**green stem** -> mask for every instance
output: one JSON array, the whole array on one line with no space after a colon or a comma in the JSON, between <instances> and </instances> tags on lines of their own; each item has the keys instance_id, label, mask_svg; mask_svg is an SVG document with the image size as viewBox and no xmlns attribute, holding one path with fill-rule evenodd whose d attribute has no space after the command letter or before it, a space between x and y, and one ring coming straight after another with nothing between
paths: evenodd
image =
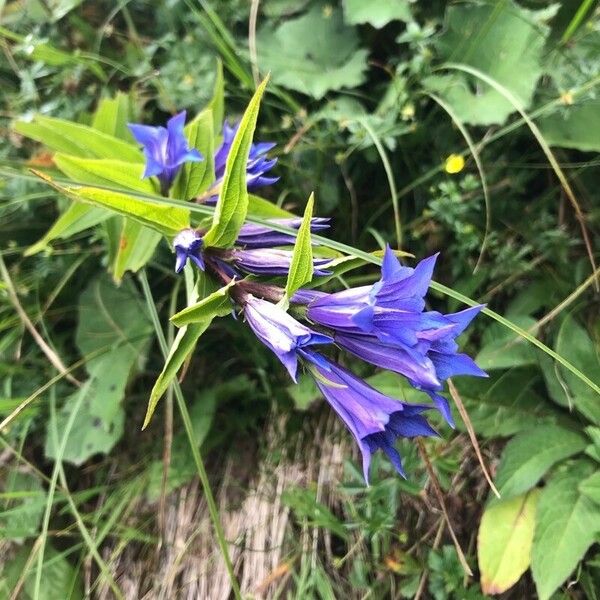
<instances>
[{"instance_id":1,"label":"green stem","mask_svg":"<svg viewBox=\"0 0 600 600\"><path fill-rule=\"evenodd\" d=\"M174 378L173 385L178 405L203 489L217 539L226 567L236 600L242 600L240 589L234 571L223 529L219 517L217 506L211 489L206 470L194 432L191 420L179 382ZM145 270L143 268L138 275L150 313L162 353L166 360L168 353L168 346L162 329Z\"/></svg>"}]
</instances>

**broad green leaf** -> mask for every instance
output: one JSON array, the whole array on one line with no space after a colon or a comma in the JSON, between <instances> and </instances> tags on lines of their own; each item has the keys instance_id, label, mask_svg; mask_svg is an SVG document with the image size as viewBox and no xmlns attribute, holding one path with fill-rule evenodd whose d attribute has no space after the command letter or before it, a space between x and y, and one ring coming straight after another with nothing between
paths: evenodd
<instances>
[{"instance_id":1,"label":"broad green leaf","mask_svg":"<svg viewBox=\"0 0 600 600\"><path fill-rule=\"evenodd\" d=\"M410 4L408 0L370 0L368 3L363 0L343 0L344 21L350 25L368 23L378 29L383 27L392 21L399 20L409 23L412 19L410 8Z\"/></svg>"},{"instance_id":2,"label":"broad green leaf","mask_svg":"<svg viewBox=\"0 0 600 600\"><path fill-rule=\"evenodd\" d=\"M129 219L123 219L123 225L119 241L118 248L113 267L113 274L115 281L120 282L125 272L130 271L134 273L147 264L152 257L156 248L162 239L162 235L154 230L143 226L137 222Z\"/></svg>"},{"instance_id":3,"label":"broad green leaf","mask_svg":"<svg viewBox=\"0 0 600 600\"><path fill-rule=\"evenodd\" d=\"M207 246L228 247L233 244L246 217L248 206L248 194L246 180L246 174L247 162L257 120L261 99L268 81L267 76L258 87L243 116L233 141L226 163L225 171L218 201L215 210L212 227L203 238Z\"/></svg>"},{"instance_id":4,"label":"broad green leaf","mask_svg":"<svg viewBox=\"0 0 600 600\"><path fill-rule=\"evenodd\" d=\"M553 399L564 406L575 406L578 410L595 424L600 424L600 396L571 373L559 365L549 365L545 360L542 365ZM600 348L592 339L588 333L576 320L569 316L562 322L558 335L556 345L556 352L563 356L568 357L570 361L595 382L600 384Z\"/></svg>"},{"instance_id":5,"label":"broad green leaf","mask_svg":"<svg viewBox=\"0 0 600 600\"><path fill-rule=\"evenodd\" d=\"M0 539L7 540L17 540L36 536L39 532L39 528L44 510L45 502L45 496L44 489L38 477L28 473L13 470L5 476L0 501Z\"/></svg>"},{"instance_id":6,"label":"broad green leaf","mask_svg":"<svg viewBox=\"0 0 600 600\"><path fill-rule=\"evenodd\" d=\"M578 488L579 483L591 474L593 467L589 464L582 461L570 466L554 476L542 491L537 508L535 532L532 551L531 569L540 600L548 600L559 586L564 583L595 540L600 530L600 509L589 498L581 494Z\"/></svg>"},{"instance_id":7,"label":"broad green leaf","mask_svg":"<svg viewBox=\"0 0 600 600\"><path fill-rule=\"evenodd\" d=\"M437 39L437 46L441 59L470 66L486 74L512 93L521 103L524 109L530 105L537 83L543 71L542 60L548 29L536 17L536 13L522 8L512 0L494 3L452 5L447 8L445 32ZM516 109L507 99L481 81L471 79L468 83L466 77L453 75L428 77L424 82L425 86L443 97L462 122L481 125L502 124Z\"/></svg>"},{"instance_id":8,"label":"broad green leaf","mask_svg":"<svg viewBox=\"0 0 600 600\"><path fill-rule=\"evenodd\" d=\"M592 100L581 103L576 102L572 105L562 107L551 114L540 119L538 124L546 141L550 146L554 146L592 152L600 152L600 107L597 100Z\"/></svg>"},{"instance_id":9,"label":"broad green leaf","mask_svg":"<svg viewBox=\"0 0 600 600\"><path fill-rule=\"evenodd\" d=\"M368 52L359 48L359 38L354 28L343 25L342 9L333 9L316 4L307 13L284 22L276 27L270 24L262 28L258 35L257 44L261 68L272 73L274 83L290 89L304 93L317 99L322 98L328 91L357 86L364 82Z\"/></svg>"},{"instance_id":10,"label":"broad green leaf","mask_svg":"<svg viewBox=\"0 0 600 600\"><path fill-rule=\"evenodd\" d=\"M209 326L213 319L206 320L181 327L174 339L162 370L151 391L147 409L142 429L146 428L151 419L159 401L183 364L193 351L199 338ZM191 282L190 270L187 266L184 272L186 276L188 306L196 304L199 298L206 299L215 291L215 285L212 279L202 273L198 274L195 287Z\"/></svg>"},{"instance_id":11,"label":"broad green leaf","mask_svg":"<svg viewBox=\"0 0 600 600\"><path fill-rule=\"evenodd\" d=\"M147 178L142 178L145 167L142 163L135 163L112 159L88 159L57 153L54 158L55 165L68 177L76 182L88 185L98 185L112 187L120 187L154 195L157 191L153 181Z\"/></svg>"},{"instance_id":12,"label":"broad green leaf","mask_svg":"<svg viewBox=\"0 0 600 600\"><path fill-rule=\"evenodd\" d=\"M296 291L305 284L311 281L314 269L311 236L311 225L314 203L314 194L311 194L306 206L302 222L298 230L295 243L285 290L286 298L291 298Z\"/></svg>"},{"instance_id":13,"label":"broad green leaf","mask_svg":"<svg viewBox=\"0 0 600 600\"><path fill-rule=\"evenodd\" d=\"M25 251L25 256L29 256L48 249L51 241L58 239L65 239L79 232L92 227L104 221L110 216L110 212L104 209L91 206L74 201L57 220L46 234L37 242Z\"/></svg>"},{"instance_id":14,"label":"broad green leaf","mask_svg":"<svg viewBox=\"0 0 600 600\"><path fill-rule=\"evenodd\" d=\"M476 433L487 438L498 438L511 436L521 431L532 430L541 425L554 424L559 420L559 413L536 390L539 383L539 371L535 368L520 368L502 372L493 372L489 379L458 378L454 381ZM465 430L460 415L456 412L457 429Z\"/></svg>"},{"instance_id":15,"label":"broad green leaf","mask_svg":"<svg viewBox=\"0 0 600 600\"><path fill-rule=\"evenodd\" d=\"M127 127L127 123L131 121L133 112L131 99L129 95L119 91L113 98L105 98L101 99L94 114L92 122L92 127L104 133L126 141L130 142L134 139Z\"/></svg>"},{"instance_id":16,"label":"broad green leaf","mask_svg":"<svg viewBox=\"0 0 600 600\"><path fill-rule=\"evenodd\" d=\"M600 505L600 471L598 471L582 481L579 485L579 492L593 501L595 504Z\"/></svg>"},{"instance_id":17,"label":"broad green leaf","mask_svg":"<svg viewBox=\"0 0 600 600\"><path fill-rule=\"evenodd\" d=\"M229 295L230 288L235 284L235 280L231 280L228 284L217 290L198 302L184 309L171 317L170 321L174 323L177 327L181 327L192 324L208 322L210 323L213 318L226 316L230 314L232 310L232 304Z\"/></svg>"},{"instance_id":18,"label":"broad green leaf","mask_svg":"<svg viewBox=\"0 0 600 600\"><path fill-rule=\"evenodd\" d=\"M76 569L67 557L68 550L64 552L59 552L50 544L46 544L44 552L44 559L41 576L42 586L42 592L39 597L43 600L84 600L84 593L81 569ZM11 594L15 589L18 581L24 584L18 598L24 600L29 600L35 598L35 591L36 569L29 561L35 554L32 544L26 544L4 566L3 574L6 578ZM10 598L10 594L6 598Z\"/></svg>"},{"instance_id":19,"label":"broad green leaf","mask_svg":"<svg viewBox=\"0 0 600 600\"><path fill-rule=\"evenodd\" d=\"M192 199L208 189L214 181L214 142L213 119L211 110L205 110L194 120L186 126L185 131L190 147L198 149L203 156L203 160L199 162L186 162L181 169L173 186L170 195L171 197L186 200Z\"/></svg>"},{"instance_id":20,"label":"broad green leaf","mask_svg":"<svg viewBox=\"0 0 600 600\"><path fill-rule=\"evenodd\" d=\"M482 369L487 370L503 369L537 364L537 357L533 348L522 339L499 324L493 324L485 331L482 342L483 346L475 360ZM526 315L509 315L510 320L522 328L527 330L536 323L535 319Z\"/></svg>"},{"instance_id":21,"label":"broad green leaf","mask_svg":"<svg viewBox=\"0 0 600 600\"><path fill-rule=\"evenodd\" d=\"M167 236L173 236L183 229L189 227L190 221L190 210L168 206L148 199L140 198L123 193L99 188L80 186L63 186L56 183L49 176L37 173L44 181L59 191L74 199L96 207L108 209L114 213L130 218Z\"/></svg>"},{"instance_id":22,"label":"broad green leaf","mask_svg":"<svg viewBox=\"0 0 600 600\"><path fill-rule=\"evenodd\" d=\"M102 132L94 128L66 120L36 115L32 121L18 121L14 124L14 128L18 133L42 143L50 149L59 152L84 158L103 158L114 159L116 155L122 161L138 163L143 162L142 152L135 146L111 135Z\"/></svg>"},{"instance_id":23,"label":"broad green leaf","mask_svg":"<svg viewBox=\"0 0 600 600\"><path fill-rule=\"evenodd\" d=\"M482 517L478 533L478 563L481 574L481 586L484 594L500 594L514 585L530 565L532 544L533 540L536 509L539 493L537 489L507 500L502 500L486 508Z\"/></svg>"},{"instance_id":24,"label":"broad green leaf","mask_svg":"<svg viewBox=\"0 0 600 600\"><path fill-rule=\"evenodd\" d=\"M587 444L586 438L577 432L553 425L545 425L528 431L524 431L509 441L503 452L501 461L496 474L495 483L504 501L533 488L552 466L560 461L583 451Z\"/></svg>"},{"instance_id":25,"label":"broad green leaf","mask_svg":"<svg viewBox=\"0 0 600 600\"><path fill-rule=\"evenodd\" d=\"M127 384L133 372L141 368L146 347L153 330L146 308L133 284L127 280L118 288L105 275L92 281L81 296L79 303L79 315L76 341L81 354L85 356L100 352L85 363L89 378L80 390L67 399L57 416L57 439L62 439L62 435L74 407L79 399L77 394L83 394L82 404L68 438L63 459L77 465L81 464L94 454L109 452L122 435L125 415L122 404ZM46 455L54 459L57 450L54 445L52 435L46 438Z\"/></svg>"}]
</instances>

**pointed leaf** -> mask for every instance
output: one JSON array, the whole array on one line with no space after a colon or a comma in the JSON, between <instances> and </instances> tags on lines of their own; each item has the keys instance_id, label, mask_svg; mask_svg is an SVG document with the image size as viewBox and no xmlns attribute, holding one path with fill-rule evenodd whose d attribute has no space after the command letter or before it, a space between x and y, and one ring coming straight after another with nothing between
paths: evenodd
<instances>
[{"instance_id":1,"label":"pointed leaf","mask_svg":"<svg viewBox=\"0 0 600 600\"><path fill-rule=\"evenodd\" d=\"M230 314L232 310L232 304L229 295L229 288L236 283L233 279L227 284L197 303L189 306L173 316L169 320L179 327L206 321L210 322L213 318L226 316Z\"/></svg>"},{"instance_id":2,"label":"pointed leaf","mask_svg":"<svg viewBox=\"0 0 600 600\"><path fill-rule=\"evenodd\" d=\"M125 272L130 271L135 273L141 268L146 265L151 258L157 246L162 238L161 234L154 230L143 226L138 222L128 219L124 219L123 227L120 235L118 249L113 268L113 276L116 282L120 282Z\"/></svg>"},{"instance_id":3,"label":"pointed leaf","mask_svg":"<svg viewBox=\"0 0 600 600\"><path fill-rule=\"evenodd\" d=\"M118 92L113 98L105 98L101 99L93 116L92 127L104 133L129 142L133 141L132 136L127 127L127 123L132 120L132 105L130 96L122 92Z\"/></svg>"},{"instance_id":4,"label":"pointed leaf","mask_svg":"<svg viewBox=\"0 0 600 600\"><path fill-rule=\"evenodd\" d=\"M214 180L214 138L212 110L205 110L195 119L187 125L184 131L189 143L190 148L198 149L203 156L203 160L199 162L185 162L174 184L170 195L174 198L189 200L206 191Z\"/></svg>"},{"instance_id":5,"label":"pointed leaf","mask_svg":"<svg viewBox=\"0 0 600 600\"><path fill-rule=\"evenodd\" d=\"M208 104L207 108L211 110L213 119L213 131L216 132L220 131L224 120L224 87L223 66L221 60L217 60L217 70L214 85L212 98Z\"/></svg>"},{"instance_id":6,"label":"pointed leaf","mask_svg":"<svg viewBox=\"0 0 600 600\"><path fill-rule=\"evenodd\" d=\"M121 161L143 163L142 153L136 146L111 135L102 132L94 128L65 120L36 115L32 121L18 121L14 124L14 128L18 133L42 143L52 150L85 158L113 158L117 155Z\"/></svg>"},{"instance_id":7,"label":"pointed leaf","mask_svg":"<svg viewBox=\"0 0 600 600\"><path fill-rule=\"evenodd\" d=\"M301 287L312 280L314 269L311 236L311 224L314 202L314 194L311 194L306 206L302 222L298 230L295 243L286 285L285 292L288 299Z\"/></svg>"},{"instance_id":8,"label":"pointed leaf","mask_svg":"<svg viewBox=\"0 0 600 600\"><path fill-rule=\"evenodd\" d=\"M478 562L481 573L481 581L482 591L486 594L499 594L513 586L529 566L531 558L531 548L534 534L535 514L539 491L537 489L507 500L503 500L487 508L482 517L478 535Z\"/></svg>"},{"instance_id":9,"label":"pointed leaf","mask_svg":"<svg viewBox=\"0 0 600 600\"><path fill-rule=\"evenodd\" d=\"M203 238L207 246L228 247L234 243L247 214L248 206L248 194L246 180L246 170L249 153L252 142L262 96L268 81L267 76L257 89L246 110L234 138L227 160L222 184L213 219L212 227Z\"/></svg>"}]
</instances>

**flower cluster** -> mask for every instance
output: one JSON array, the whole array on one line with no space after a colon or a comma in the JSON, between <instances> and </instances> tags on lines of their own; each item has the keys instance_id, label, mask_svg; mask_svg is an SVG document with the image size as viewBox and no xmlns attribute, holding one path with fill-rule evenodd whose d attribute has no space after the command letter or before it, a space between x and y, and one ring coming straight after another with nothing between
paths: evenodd
<instances>
[{"instance_id":1,"label":"flower cluster","mask_svg":"<svg viewBox=\"0 0 600 600\"><path fill-rule=\"evenodd\" d=\"M444 381L456 375L487 376L470 357L459 352L456 340L483 307L479 306L448 315L426 309L425 296L429 288L437 255L423 260L413 268L403 266L388 246L385 251L379 280L374 284L332 293L306 289L297 291L289 301L289 313L279 304L285 291L272 281L262 282L260 277L288 276L292 258L293 234L275 231L267 225L243 224L232 248L206 248L203 237L205 232L199 229L184 229L172 241L176 257L175 271L180 272L189 261L224 284L236 280L229 293L258 339L276 355L295 383L300 363L311 374L324 397L355 438L362 453L364 477L368 484L371 455L380 449L388 456L398 473L405 476L400 455L395 446L396 438L437 435L423 414L435 407L452 427L453 423L448 402L441 393ZM189 148L183 130L184 112L169 120L166 128L130 125L131 132L143 146L146 157L145 176L157 175L165 195L183 162L203 160L198 151ZM413 387L429 395L433 404L408 404L384 395L324 354L320 349L334 346L378 367L402 374ZM278 179L265 175L276 163L276 159L268 160L267 153L275 144L257 143L251 145L246 172L246 182L249 189L273 183ZM237 128L225 122L223 129L223 140L215 154L215 190L221 182ZM329 259L313 258L314 275L326 275ZM300 218L271 220L292 230L300 228ZM329 226L329 219L312 218L311 231L321 231Z\"/></svg>"},{"instance_id":2,"label":"flower cluster","mask_svg":"<svg viewBox=\"0 0 600 600\"><path fill-rule=\"evenodd\" d=\"M293 296L291 312L309 323L303 324L274 303L242 291L236 297L254 334L280 359L295 382L299 360L305 364L323 395L354 436L362 453L364 478L368 482L371 455L378 449L384 450L399 474L405 476L401 460L394 444L397 437L433 436L438 435L422 414L435 406L451 425L452 418L447 401L440 393L444 380L456 375L486 376L468 355L459 353L456 339L480 310L480 306L449 315L425 310L424 297L430 285L435 257L423 260L414 269L402 266L391 250L386 248L381 277L377 283L330 294L311 290L302 290ZM372 364L404 375L414 387L429 394L434 404L407 404L384 395L341 366L315 350L312 346L333 344ZM272 286L268 295L273 299ZM238 287L244 291L244 281Z\"/></svg>"}]
</instances>

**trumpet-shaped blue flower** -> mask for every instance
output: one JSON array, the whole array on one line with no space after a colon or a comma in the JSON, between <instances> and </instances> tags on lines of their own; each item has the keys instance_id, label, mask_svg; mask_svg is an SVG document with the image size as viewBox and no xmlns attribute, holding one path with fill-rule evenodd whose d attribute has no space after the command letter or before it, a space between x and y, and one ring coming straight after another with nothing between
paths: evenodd
<instances>
[{"instance_id":1,"label":"trumpet-shaped blue flower","mask_svg":"<svg viewBox=\"0 0 600 600\"><path fill-rule=\"evenodd\" d=\"M309 351L317 375L314 379L327 401L344 422L357 441L362 454L363 472L366 483L369 483L369 470L372 454L380 449L387 455L400 476L406 477L400 456L395 446L396 439L400 437L412 438L419 436L438 436L436 432L421 414L432 407L426 405L402 403L383 394L342 367L323 358L316 360L314 352Z\"/></svg>"},{"instance_id":2,"label":"trumpet-shaped blue flower","mask_svg":"<svg viewBox=\"0 0 600 600\"><path fill-rule=\"evenodd\" d=\"M198 232L192 229L185 229L178 233L173 240L173 245L176 255L176 265L175 269L176 273L181 272L189 258L202 270L206 269L202 252L203 242L202 238Z\"/></svg>"},{"instance_id":3,"label":"trumpet-shaped blue flower","mask_svg":"<svg viewBox=\"0 0 600 600\"><path fill-rule=\"evenodd\" d=\"M181 166L186 162L198 162L204 159L197 149L190 149L184 133L184 125L187 111L183 111L168 120L166 127L158 126L150 126L139 124L128 124L129 129L135 138L143 147L146 162L146 166L143 177L157 176L161 184L161 192L166 194Z\"/></svg>"},{"instance_id":4,"label":"trumpet-shaped blue flower","mask_svg":"<svg viewBox=\"0 0 600 600\"><path fill-rule=\"evenodd\" d=\"M296 382L299 355L312 363L323 363L319 355L306 351L306 347L318 344L328 344L334 342L331 337L313 331L297 321L280 307L270 302L250 296L244 301L244 313L248 323L260 341L273 351L288 371L292 379Z\"/></svg>"},{"instance_id":5,"label":"trumpet-shaped blue flower","mask_svg":"<svg viewBox=\"0 0 600 600\"><path fill-rule=\"evenodd\" d=\"M291 251L274 248L253 248L249 249L233 249L232 254L233 264L242 272L258 275L270 276L287 275L289 272L293 253ZM330 274L330 272L319 268L332 261L331 259L325 258L313 258L314 268L314 276L324 276Z\"/></svg>"},{"instance_id":6,"label":"trumpet-shaped blue flower","mask_svg":"<svg viewBox=\"0 0 600 600\"><path fill-rule=\"evenodd\" d=\"M246 171L247 173L247 186L249 190L255 189L259 187L272 184L278 181L280 177L269 177L264 175L276 165L278 159L268 159L266 155L277 144L268 142L270 143L253 143L250 148ZM239 123L232 126L225 121L223 125L222 135L223 139L221 144L214 155L216 181L219 182L224 175L226 163Z\"/></svg>"},{"instance_id":7,"label":"trumpet-shaped blue flower","mask_svg":"<svg viewBox=\"0 0 600 600\"><path fill-rule=\"evenodd\" d=\"M263 248L287 245L293 245L296 237L292 234L283 233L273 230L267 225L260 225L252 223L246 223L241 228L236 241L236 245L246 248ZM303 219L297 218L283 218L281 219L270 219L274 224L281 225L298 230ZM311 232L316 232L324 230L329 227L329 219L316 217L311 220Z\"/></svg>"}]
</instances>

